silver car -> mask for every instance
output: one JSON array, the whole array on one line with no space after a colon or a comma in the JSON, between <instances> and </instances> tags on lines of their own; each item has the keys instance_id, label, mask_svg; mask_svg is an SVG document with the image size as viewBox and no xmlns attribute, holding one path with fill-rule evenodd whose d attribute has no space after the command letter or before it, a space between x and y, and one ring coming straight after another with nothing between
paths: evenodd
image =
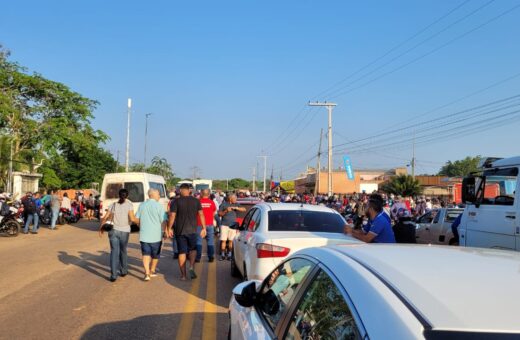
<instances>
[{"instance_id":1,"label":"silver car","mask_svg":"<svg viewBox=\"0 0 520 340\"><path fill-rule=\"evenodd\" d=\"M459 215L463 213L464 209L458 208L443 208L439 209L434 209L417 218L416 231L416 237L417 243L427 244L454 245L456 242L451 227L452 224Z\"/></svg>"}]
</instances>

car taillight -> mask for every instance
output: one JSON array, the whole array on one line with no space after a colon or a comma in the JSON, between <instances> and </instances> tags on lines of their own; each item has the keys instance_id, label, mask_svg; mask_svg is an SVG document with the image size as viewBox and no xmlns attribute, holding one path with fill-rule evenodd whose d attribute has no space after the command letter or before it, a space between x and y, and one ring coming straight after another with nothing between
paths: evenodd
<instances>
[{"instance_id":1,"label":"car taillight","mask_svg":"<svg viewBox=\"0 0 520 340\"><path fill-rule=\"evenodd\" d=\"M287 256L290 252L290 248L272 245L270 244L261 243L256 245L257 253L257 258L266 258L279 257L283 257Z\"/></svg>"}]
</instances>

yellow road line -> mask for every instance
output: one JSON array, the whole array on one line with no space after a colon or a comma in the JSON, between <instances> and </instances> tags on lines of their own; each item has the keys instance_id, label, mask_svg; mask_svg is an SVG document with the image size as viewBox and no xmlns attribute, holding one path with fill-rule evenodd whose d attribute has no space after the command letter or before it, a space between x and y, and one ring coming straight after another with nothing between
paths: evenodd
<instances>
[{"instance_id":1,"label":"yellow road line","mask_svg":"<svg viewBox=\"0 0 520 340\"><path fill-rule=\"evenodd\" d=\"M199 298L198 294L199 292L201 277L201 270L196 274L200 277L194 280L192 287L190 291L189 296L184 309L182 318L178 328L176 339L179 340L190 340L194 322L194 316L197 311L197 307Z\"/></svg>"},{"instance_id":2,"label":"yellow road line","mask_svg":"<svg viewBox=\"0 0 520 340\"><path fill-rule=\"evenodd\" d=\"M217 283L216 276L216 263L211 263L213 264L209 264L208 273L207 284L206 297L204 305L204 319L202 335L202 340L212 340L216 339L217 331L217 316L216 293L216 287Z\"/></svg>"}]
</instances>

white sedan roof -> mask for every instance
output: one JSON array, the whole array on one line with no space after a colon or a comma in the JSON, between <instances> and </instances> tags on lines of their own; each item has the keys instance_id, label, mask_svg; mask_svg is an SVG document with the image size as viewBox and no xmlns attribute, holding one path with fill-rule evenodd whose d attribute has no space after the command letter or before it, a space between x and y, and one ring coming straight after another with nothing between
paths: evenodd
<instances>
[{"instance_id":1,"label":"white sedan roof","mask_svg":"<svg viewBox=\"0 0 520 340\"><path fill-rule=\"evenodd\" d=\"M377 276L407 303L434 329L439 330L497 332L520 332L520 315L518 311L520 304L520 296L518 292L520 285L520 254L516 252L487 249L420 245L366 245L342 245L330 247L334 250L354 260Z\"/></svg>"},{"instance_id":2,"label":"white sedan roof","mask_svg":"<svg viewBox=\"0 0 520 340\"><path fill-rule=\"evenodd\" d=\"M260 203L260 205L266 206L270 210L302 210L306 211L331 212L335 212L334 210L325 206L320 205L316 205L297 203Z\"/></svg>"}]
</instances>

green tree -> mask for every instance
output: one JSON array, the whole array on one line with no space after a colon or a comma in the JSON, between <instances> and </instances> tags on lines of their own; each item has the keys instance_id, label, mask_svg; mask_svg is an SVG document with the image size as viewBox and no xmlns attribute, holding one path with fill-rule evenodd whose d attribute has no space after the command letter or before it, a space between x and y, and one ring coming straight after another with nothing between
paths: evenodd
<instances>
[{"instance_id":1,"label":"green tree","mask_svg":"<svg viewBox=\"0 0 520 340\"><path fill-rule=\"evenodd\" d=\"M388 181L382 185L381 189L385 192L389 194L399 195L404 196L414 196L418 195L422 193L422 188L418 180L409 175L403 174L392 178Z\"/></svg>"},{"instance_id":2,"label":"green tree","mask_svg":"<svg viewBox=\"0 0 520 340\"><path fill-rule=\"evenodd\" d=\"M172 166L166 159L158 156L152 157L151 166L147 168L147 172L163 176L166 182L166 187L170 188L174 187L181 179L175 177Z\"/></svg>"},{"instance_id":3,"label":"green tree","mask_svg":"<svg viewBox=\"0 0 520 340\"><path fill-rule=\"evenodd\" d=\"M448 161L440 170L438 174L439 176L458 177L463 177L468 175L472 172L476 172L478 169L478 165L482 158L481 156L472 157L468 156L466 158L452 162L453 161Z\"/></svg>"},{"instance_id":4,"label":"green tree","mask_svg":"<svg viewBox=\"0 0 520 340\"><path fill-rule=\"evenodd\" d=\"M98 181L109 166L115 168L112 155L99 148L100 144L108 140L108 136L101 131L92 128L91 121L94 117L92 113L98 103L71 90L64 84L47 79L38 73L29 74L25 68L9 60L9 53L0 46L0 135L3 139L1 145L12 144L14 166L14 170L35 171L38 164L43 163L41 170L44 176L43 185L66 187L79 187L91 181ZM0 177L5 178L8 159L3 151L0 160Z\"/></svg>"}]
</instances>

